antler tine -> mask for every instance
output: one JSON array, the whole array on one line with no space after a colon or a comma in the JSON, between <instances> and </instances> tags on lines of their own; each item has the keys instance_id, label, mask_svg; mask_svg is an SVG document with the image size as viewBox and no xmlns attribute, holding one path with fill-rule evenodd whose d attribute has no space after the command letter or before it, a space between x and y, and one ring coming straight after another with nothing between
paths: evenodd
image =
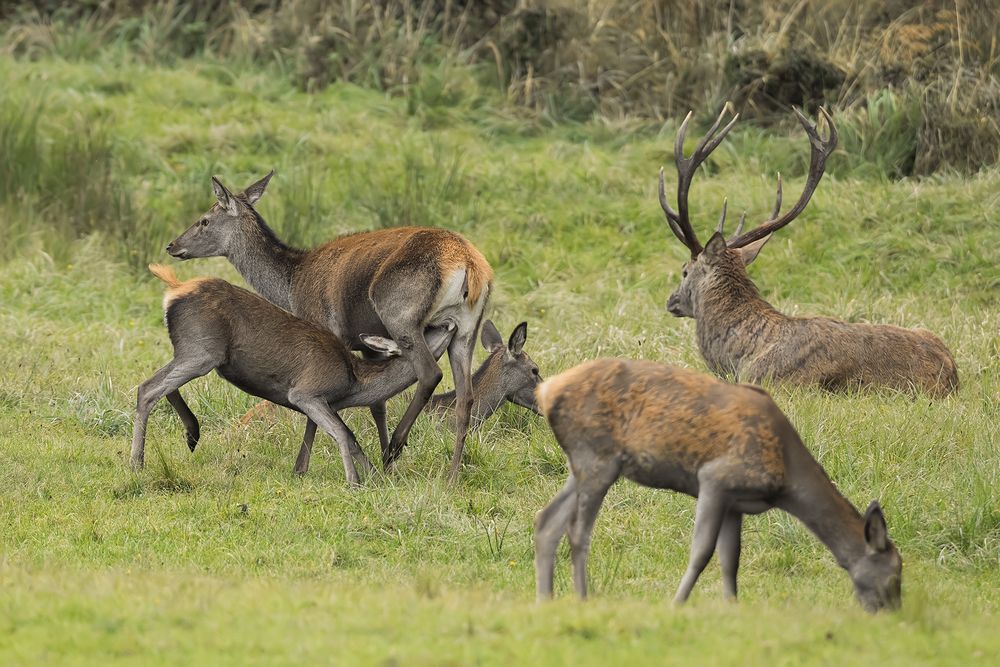
<instances>
[{"instance_id":1,"label":"antler tine","mask_svg":"<svg viewBox=\"0 0 1000 667\"><path fill-rule=\"evenodd\" d=\"M691 246L678 225L679 217L677 212L673 210L667 201L665 191L665 184L664 169L661 167L659 171L659 184L658 189L659 201L664 213L670 228L674 234L689 250Z\"/></svg>"},{"instance_id":2,"label":"antler tine","mask_svg":"<svg viewBox=\"0 0 1000 667\"><path fill-rule=\"evenodd\" d=\"M744 226L747 213L745 209L741 214L741 215L738 221L736 229L734 235L738 236L742 233Z\"/></svg>"},{"instance_id":3,"label":"antler tine","mask_svg":"<svg viewBox=\"0 0 1000 667\"><path fill-rule=\"evenodd\" d=\"M731 105L727 102L713 124L705 135L699 142L691 156L686 158L683 150L687 129L693 114L689 112L680 126L675 142L674 153L676 167L678 172L676 224L688 242L686 244L695 258L701 251L702 247L691 225L689 216L688 195L693 176L697 169L712 151L720 144L735 125L739 117L738 113L720 130L724 118L731 110Z\"/></svg>"},{"instance_id":4,"label":"antler tine","mask_svg":"<svg viewBox=\"0 0 1000 667\"><path fill-rule=\"evenodd\" d=\"M727 208L728 198L724 198L722 209L719 221L716 228L716 232L721 234L724 232L724 228L727 212Z\"/></svg>"},{"instance_id":5,"label":"antler tine","mask_svg":"<svg viewBox=\"0 0 1000 667\"><path fill-rule=\"evenodd\" d=\"M733 239L728 243L729 247L741 247L767 236L791 222L803 211L810 200L824 173L826 160L836 148L838 136L835 126L828 112L821 108L821 115L826 121L829 128L829 135L825 140L819 135L816 125L810 122L798 109L793 107L793 111L806 132L811 144L811 161L806 183L798 201L787 213L776 219L773 214L771 218L752 230Z\"/></svg>"},{"instance_id":6,"label":"antler tine","mask_svg":"<svg viewBox=\"0 0 1000 667\"><path fill-rule=\"evenodd\" d=\"M775 219L779 215L782 201L782 181L780 172L777 173L777 187L776 200L769 219Z\"/></svg>"}]
</instances>

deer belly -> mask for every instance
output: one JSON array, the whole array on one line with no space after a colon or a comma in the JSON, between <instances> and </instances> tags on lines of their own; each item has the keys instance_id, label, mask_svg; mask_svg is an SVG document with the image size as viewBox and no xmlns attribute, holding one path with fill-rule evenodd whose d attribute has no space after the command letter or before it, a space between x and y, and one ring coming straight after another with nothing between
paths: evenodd
<instances>
[{"instance_id":1,"label":"deer belly","mask_svg":"<svg viewBox=\"0 0 1000 667\"><path fill-rule=\"evenodd\" d=\"M695 470L679 461L664 460L644 456L640 453L629 457L623 465L622 473L626 478L648 487L672 490L695 496L698 492L698 482Z\"/></svg>"},{"instance_id":2,"label":"deer belly","mask_svg":"<svg viewBox=\"0 0 1000 667\"><path fill-rule=\"evenodd\" d=\"M298 410L289 403L287 394L288 390L287 386L272 379L254 374L246 373L244 369L226 363L216 369L218 375L244 392L282 406Z\"/></svg>"}]
</instances>

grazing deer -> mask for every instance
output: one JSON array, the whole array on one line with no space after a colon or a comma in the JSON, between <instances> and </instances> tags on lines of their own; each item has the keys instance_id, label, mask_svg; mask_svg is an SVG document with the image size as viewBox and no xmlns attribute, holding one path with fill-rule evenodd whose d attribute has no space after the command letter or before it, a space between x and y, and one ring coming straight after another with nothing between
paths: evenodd
<instances>
[{"instance_id":1,"label":"grazing deer","mask_svg":"<svg viewBox=\"0 0 1000 667\"><path fill-rule=\"evenodd\" d=\"M941 340L927 330L860 323L846 323L829 317L786 317L763 299L745 270L774 232L793 221L805 208L824 173L825 163L837 144L837 132L829 113L821 109L830 133L824 140L815 126L795 108L795 113L811 143L811 162L804 189L797 203L779 218L782 192L779 174L776 201L768 221L743 234L744 213L733 236L725 240L723 233L727 207L724 203L717 230L703 248L689 222L688 191L695 171L735 125L738 115L717 133L725 114L724 110L688 159L683 156L683 145L690 114L682 123L675 142L675 159L678 175L676 211L667 202L662 168L659 183L659 199L671 231L690 251L691 258L683 267L681 284L669 298L666 309L676 317L694 317L699 350L712 371L721 376L731 375L741 380L758 383L766 378L839 390L863 386L883 386L903 391L922 390L941 397L958 389L957 369L951 354Z\"/></svg>"},{"instance_id":2,"label":"grazing deer","mask_svg":"<svg viewBox=\"0 0 1000 667\"><path fill-rule=\"evenodd\" d=\"M218 201L191 227L166 247L169 254L182 260L199 257L225 256L256 291L273 303L318 326L328 329L354 349L370 354L360 337L362 333L389 337L399 346L402 357L414 366L418 386L414 397L389 440L384 401L370 407L378 429L384 467L389 468L402 451L413 423L432 396L443 375L422 334L428 328L453 324L456 330L447 349L458 395L456 439L449 478L456 479L460 467L472 403L471 366L476 334L492 284L492 269L484 257L470 242L455 232L433 228L402 227L343 236L310 251L293 248L281 242L255 209L274 171L236 195L215 178L211 181Z\"/></svg>"},{"instance_id":3,"label":"grazing deer","mask_svg":"<svg viewBox=\"0 0 1000 667\"><path fill-rule=\"evenodd\" d=\"M482 326L481 343L490 354L473 375L472 382L474 399L471 414L471 427L475 428L488 418L507 400L539 414L534 391L541 380L538 367L523 350L527 336L527 322L522 322L513 330L506 345L492 321L488 320ZM443 415L452 413L455 402L455 391L434 395L428 406L428 411Z\"/></svg>"},{"instance_id":4,"label":"grazing deer","mask_svg":"<svg viewBox=\"0 0 1000 667\"><path fill-rule=\"evenodd\" d=\"M743 514L759 514L776 506L798 518L832 551L839 565L848 571L860 603L869 611L900 606L902 560L890 539L880 505L873 501L863 517L835 487L766 391L753 386L728 384L697 372L647 361L604 359L582 364L542 383L537 391L539 405L568 460L570 472L566 485L535 518L535 558L538 599L552 596L555 551L564 532L570 541L574 585L581 598L587 594L586 567L595 517L610 486L622 476L648 487L675 490L697 498L694 531L688 566L674 600L683 603L716 549L719 554L725 598L736 599Z\"/></svg>"},{"instance_id":5,"label":"grazing deer","mask_svg":"<svg viewBox=\"0 0 1000 667\"><path fill-rule=\"evenodd\" d=\"M361 335L361 341L380 354L395 357L383 361L355 357L344 343L329 331L299 319L257 295L217 278L200 278L181 282L168 266L150 265L150 271L168 285L164 300L165 320L174 350L174 358L139 387L131 457L133 468L143 467L145 435L149 413L157 401L165 396L184 423L189 448L194 451L199 435L199 423L179 393L179 387L214 370L243 391L305 414L308 419L304 442L295 465L295 473L304 473L308 468L312 442L317 424L338 442L348 483L354 485L360 483L355 461L367 472L372 468L350 429L336 413L340 409L382 402L414 383L415 373L395 342L378 336ZM425 343L432 355L441 355L454 333L452 324L427 330Z\"/></svg>"}]
</instances>

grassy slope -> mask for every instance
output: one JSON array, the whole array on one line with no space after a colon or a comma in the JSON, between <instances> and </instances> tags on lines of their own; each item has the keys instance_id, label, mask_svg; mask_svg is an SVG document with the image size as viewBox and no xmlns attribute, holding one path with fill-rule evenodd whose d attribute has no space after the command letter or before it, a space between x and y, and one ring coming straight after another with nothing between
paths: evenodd
<instances>
[{"instance_id":1,"label":"grassy slope","mask_svg":"<svg viewBox=\"0 0 1000 667\"><path fill-rule=\"evenodd\" d=\"M790 518L775 513L747 520L740 606L723 605L716 568L707 570L689 606L679 611L666 604L683 570L694 505L690 499L622 484L611 491L595 534L592 602L534 605L530 519L564 481L564 459L541 421L507 408L472 440L461 484L452 490L440 481L452 439L428 418L418 422L398 474L349 493L331 440L321 437L310 476L298 481L289 474L302 424L288 416L273 424L235 425L251 401L212 376L195 382L185 392L204 429L201 448L189 456L177 420L164 404L151 421L147 472L134 477L124 469L135 385L170 357L155 281L107 258L109 245L99 237L69 246L45 235L44 210L1 210L3 232L19 239L19 256L0 267L0 660L32 664L45 657L85 663L102 657L284 662L299 659L400 663L445 662L687 661L699 655L740 663L983 661L1000 650L995 631L1000 609L1000 459L996 433L1000 426L998 174L894 184L855 180L847 170L825 181L805 217L773 240L752 272L767 296L784 310L929 327L955 350L964 383L960 394L943 402L884 395L844 396L780 388L774 394L839 486L858 506L880 496L905 562L905 609L896 615L867 618L850 598L850 582L813 538ZM669 237L655 203L655 173L673 136L641 127L571 126L520 136L516 123L485 110L432 107L407 116L405 104L347 86L304 97L264 74L246 75L206 61L177 71L118 63L2 62L9 102L45 98L44 131L104 123L123 158L117 175L139 201L145 227L127 236L137 264L184 228L210 200L209 172L240 186L275 165L280 171L260 209L282 233L304 244L400 218L460 229L484 250L499 275L493 315L502 330L529 319L529 351L547 375L599 354L643 357L700 367L690 322L669 318L661 306L678 278L683 251ZM721 151L691 197L706 229L724 193L759 216L769 208L770 182L758 175L781 168L791 194L800 186L807 145L801 136L766 138L744 129ZM219 259L181 265L181 275L236 275ZM376 435L362 413L349 420L369 452ZM556 586L568 594L568 563L562 559ZM399 398L390 405L395 420L406 404Z\"/></svg>"}]
</instances>

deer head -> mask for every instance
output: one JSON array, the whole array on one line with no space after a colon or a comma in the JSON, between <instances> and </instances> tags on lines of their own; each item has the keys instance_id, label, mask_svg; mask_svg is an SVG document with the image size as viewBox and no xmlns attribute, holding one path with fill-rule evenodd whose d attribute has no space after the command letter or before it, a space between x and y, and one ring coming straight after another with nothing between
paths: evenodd
<instances>
[{"instance_id":1,"label":"deer head","mask_svg":"<svg viewBox=\"0 0 1000 667\"><path fill-rule=\"evenodd\" d=\"M507 400L540 414L535 397L535 389L542 380L538 367L523 350L527 336L527 323L523 322L515 327L506 344L492 321L488 320L482 326L481 339L483 347L490 352L490 359L486 362L495 375L497 386Z\"/></svg>"},{"instance_id":2,"label":"deer head","mask_svg":"<svg viewBox=\"0 0 1000 667\"><path fill-rule=\"evenodd\" d=\"M257 228L256 215L253 206L263 195L270 179L274 174L273 170L265 176L245 189L241 194L234 194L216 177L212 176L212 185L218 201L188 229L167 246L167 252L174 257L184 260L194 258L218 256L226 256L230 248L231 240L246 227Z\"/></svg>"},{"instance_id":3,"label":"deer head","mask_svg":"<svg viewBox=\"0 0 1000 667\"><path fill-rule=\"evenodd\" d=\"M720 130L723 120L731 107L727 104L707 133L699 142L690 157L684 158L683 145L691 113L685 118L678 131L674 152L678 178L676 211L666 200L664 170L660 168L659 183L659 200L671 231L690 250L690 259L683 267L681 284L668 300L667 310L676 317L694 317L696 304L706 285L733 273L745 275L745 267L753 261L774 232L788 224L804 210L824 173L826 160L836 147L838 136L831 117L825 109L820 110L829 130L826 139L821 137L815 124L806 119L798 109L792 109L809 138L811 147L811 162L805 186L799 199L789 211L779 217L782 201L782 190L780 173L777 180L777 193L774 207L768 219L750 231L743 233L746 212L741 215L735 233L727 240L723 234L728 202L723 202L722 212L715 233L703 247L694 231L689 218L688 193L695 172L713 150L719 146L738 120L738 113Z\"/></svg>"},{"instance_id":4,"label":"deer head","mask_svg":"<svg viewBox=\"0 0 1000 667\"><path fill-rule=\"evenodd\" d=\"M901 602L901 581L902 559L889 537L885 520L878 501L872 501L864 515L864 537L866 548L865 555L851 567L849 573L854 584L856 596L864 608L870 613L883 609L899 609Z\"/></svg>"}]
</instances>

